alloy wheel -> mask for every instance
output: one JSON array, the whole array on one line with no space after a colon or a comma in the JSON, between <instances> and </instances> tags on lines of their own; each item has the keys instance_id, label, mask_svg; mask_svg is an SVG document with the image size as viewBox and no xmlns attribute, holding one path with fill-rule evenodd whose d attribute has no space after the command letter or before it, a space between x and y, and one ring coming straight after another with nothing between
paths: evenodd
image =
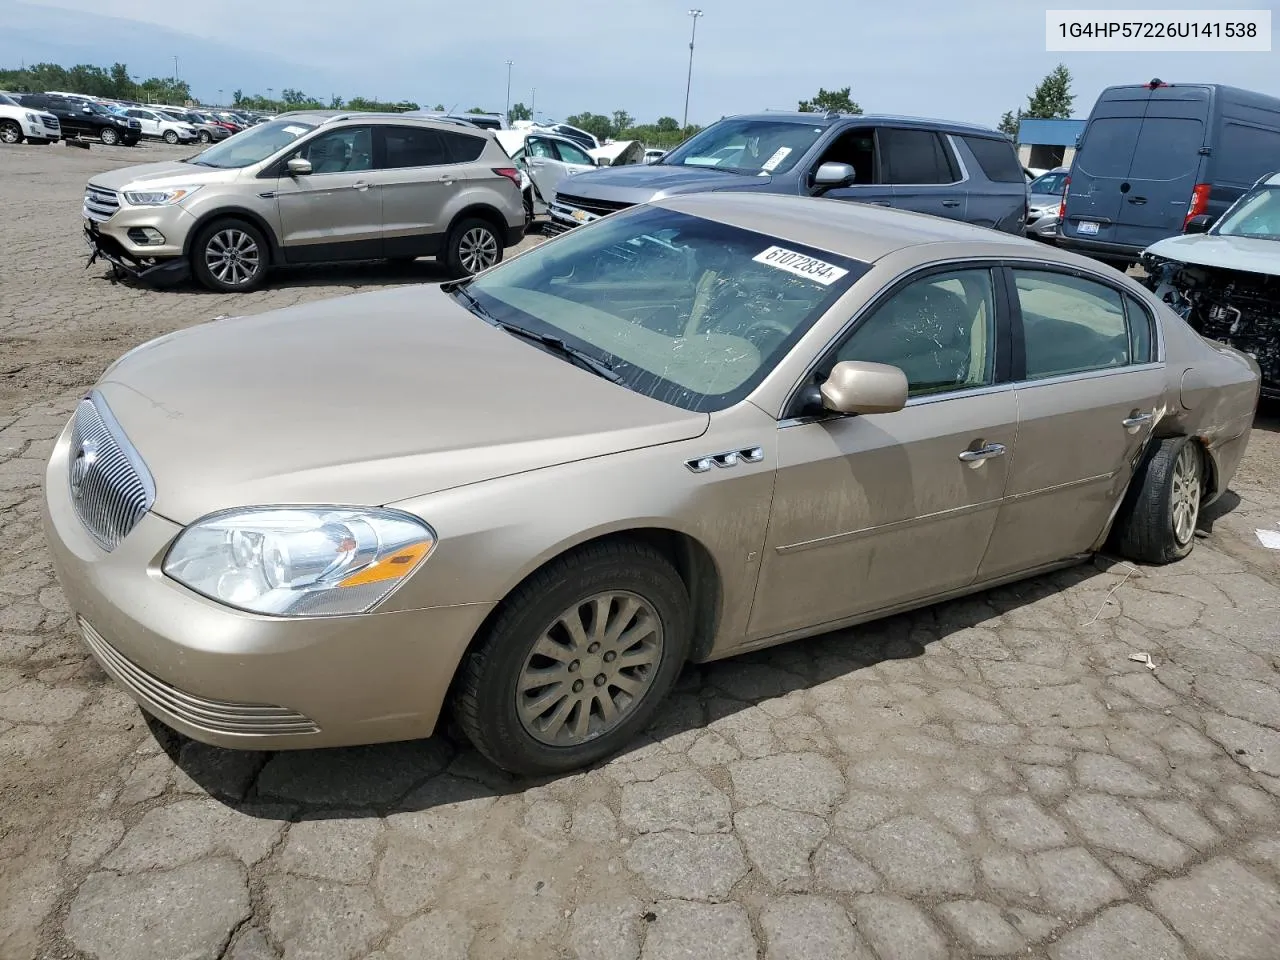
<instances>
[{"instance_id":1,"label":"alloy wheel","mask_svg":"<svg viewBox=\"0 0 1280 960\"><path fill-rule=\"evenodd\" d=\"M116 131L110 127L104 127L100 134L100 139L103 144L108 145L114 145L119 141L119 137Z\"/></svg>"},{"instance_id":2,"label":"alloy wheel","mask_svg":"<svg viewBox=\"0 0 1280 960\"><path fill-rule=\"evenodd\" d=\"M22 132L18 125L11 121L0 124L0 142L7 144L18 144L22 138Z\"/></svg>"},{"instance_id":3,"label":"alloy wheel","mask_svg":"<svg viewBox=\"0 0 1280 960\"><path fill-rule=\"evenodd\" d=\"M590 596L563 612L539 637L518 676L515 707L522 726L531 737L546 745L568 747L594 740L612 731L629 716L653 685L662 660L664 644L663 624L652 605L641 596L627 591L609 591Z\"/></svg>"},{"instance_id":4,"label":"alloy wheel","mask_svg":"<svg viewBox=\"0 0 1280 960\"><path fill-rule=\"evenodd\" d=\"M211 275L219 282L231 286L244 286L254 279L261 267L261 252L257 242L249 233L234 227L228 227L213 234L205 245L204 256L206 265Z\"/></svg>"},{"instance_id":5,"label":"alloy wheel","mask_svg":"<svg viewBox=\"0 0 1280 960\"><path fill-rule=\"evenodd\" d=\"M1186 544L1193 538L1197 523L1201 499L1200 456L1193 443L1188 442L1183 445L1175 462L1173 471L1172 510L1173 532L1179 547Z\"/></svg>"},{"instance_id":6,"label":"alloy wheel","mask_svg":"<svg viewBox=\"0 0 1280 960\"><path fill-rule=\"evenodd\" d=\"M474 274L493 265L497 261L499 250L497 237L489 230L482 227L473 227L462 236L459 246L459 260L468 273Z\"/></svg>"}]
</instances>

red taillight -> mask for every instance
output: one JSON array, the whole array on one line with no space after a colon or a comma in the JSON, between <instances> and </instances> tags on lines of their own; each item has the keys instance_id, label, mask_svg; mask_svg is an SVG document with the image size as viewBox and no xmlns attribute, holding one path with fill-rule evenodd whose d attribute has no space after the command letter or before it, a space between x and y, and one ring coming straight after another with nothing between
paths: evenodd
<instances>
[{"instance_id":1,"label":"red taillight","mask_svg":"<svg viewBox=\"0 0 1280 960\"><path fill-rule=\"evenodd\" d=\"M1184 220L1183 229L1192 218L1207 213L1211 184L1197 184L1194 188L1189 208Z\"/></svg>"},{"instance_id":2,"label":"red taillight","mask_svg":"<svg viewBox=\"0 0 1280 960\"><path fill-rule=\"evenodd\" d=\"M1059 229L1065 224L1066 210L1066 202L1071 180L1069 174L1064 180L1062 198L1058 213Z\"/></svg>"},{"instance_id":3,"label":"red taillight","mask_svg":"<svg viewBox=\"0 0 1280 960\"><path fill-rule=\"evenodd\" d=\"M513 182L519 190L521 184L520 171L515 168L492 168L493 172L498 175L505 177Z\"/></svg>"}]
</instances>

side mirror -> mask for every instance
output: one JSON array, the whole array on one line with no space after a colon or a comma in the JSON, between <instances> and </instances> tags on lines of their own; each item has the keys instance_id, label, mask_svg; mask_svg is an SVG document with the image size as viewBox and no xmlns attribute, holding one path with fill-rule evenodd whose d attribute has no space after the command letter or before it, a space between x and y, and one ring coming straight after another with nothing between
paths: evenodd
<instances>
[{"instance_id":1,"label":"side mirror","mask_svg":"<svg viewBox=\"0 0 1280 960\"><path fill-rule=\"evenodd\" d=\"M606 167L611 165L611 160L606 157L600 157L595 160L596 166L601 167Z\"/></svg>"},{"instance_id":2,"label":"side mirror","mask_svg":"<svg viewBox=\"0 0 1280 960\"><path fill-rule=\"evenodd\" d=\"M853 184L856 179L856 173L854 167L850 164L834 162L827 162L820 165L814 176L814 182L815 186L826 188L841 187Z\"/></svg>"},{"instance_id":3,"label":"side mirror","mask_svg":"<svg viewBox=\"0 0 1280 960\"><path fill-rule=\"evenodd\" d=\"M823 407L828 410L844 414L867 414L896 412L904 407L908 396L908 383L905 373L900 369L890 365L860 361L844 361L837 363L820 389Z\"/></svg>"},{"instance_id":4,"label":"side mirror","mask_svg":"<svg viewBox=\"0 0 1280 960\"><path fill-rule=\"evenodd\" d=\"M293 157L286 164L288 172L291 176L302 176L311 174L313 170L311 162L307 159L300 157Z\"/></svg>"},{"instance_id":5,"label":"side mirror","mask_svg":"<svg viewBox=\"0 0 1280 960\"><path fill-rule=\"evenodd\" d=\"M1216 218L1207 214L1202 214L1192 218L1185 224L1183 234L1195 234L1206 233L1214 224Z\"/></svg>"},{"instance_id":6,"label":"side mirror","mask_svg":"<svg viewBox=\"0 0 1280 960\"><path fill-rule=\"evenodd\" d=\"M86 114L90 114L93 112L91 108L87 106L83 106L81 110L82 113Z\"/></svg>"}]
</instances>

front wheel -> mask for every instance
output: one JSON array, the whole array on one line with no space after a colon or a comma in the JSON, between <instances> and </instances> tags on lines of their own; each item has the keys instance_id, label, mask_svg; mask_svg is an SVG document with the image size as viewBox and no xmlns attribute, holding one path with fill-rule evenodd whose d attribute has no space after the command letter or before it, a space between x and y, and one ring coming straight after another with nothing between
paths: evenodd
<instances>
[{"instance_id":1,"label":"front wheel","mask_svg":"<svg viewBox=\"0 0 1280 960\"><path fill-rule=\"evenodd\" d=\"M113 146L119 143L120 137L116 130L112 127L105 127L100 131L99 138L102 144L109 146Z\"/></svg>"},{"instance_id":2,"label":"front wheel","mask_svg":"<svg viewBox=\"0 0 1280 960\"><path fill-rule=\"evenodd\" d=\"M691 644L692 618L688 590L671 564L655 550L634 541L597 544L560 558L530 578L505 601L485 635L461 665L452 708L460 727L481 753L504 770L523 776L565 772L596 762L623 748L647 725L680 672Z\"/></svg>"},{"instance_id":3,"label":"front wheel","mask_svg":"<svg viewBox=\"0 0 1280 960\"><path fill-rule=\"evenodd\" d=\"M268 269L269 248L266 239L258 228L244 220L228 219L214 222L202 231L192 248L192 269L197 279L209 289L218 292L247 292L260 285Z\"/></svg>"},{"instance_id":4,"label":"front wheel","mask_svg":"<svg viewBox=\"0 0 1280 960\"><path fill-rule=\"evenodd\" d=\"M445 256L445 265L450 274L456 277L463 277L475 274L501 261L503 254L503 243L492 224L479 218L468 218L457 223L451 230L446 241Z\"/></svg>"},{"instance_id":5,"label":"front wheel","mask_svg":"<svg viewBox=\"0 0 1280 960\"><path fill-rule=\"evenodd\" d=\"M1116 539L1121 553L1133 560L1156 564L1169 563L1187 556L1192 551L1204 489L1204 457L1196 441L1186 436L1161 440L1135 473L1116 523Z\"/></svg>"},{"instance_id":6,"label":"front wheel","mask_svg":"<svg viewBox=\"0 0 1280 960\"><path fill-rule=\"evenodd\" d=\"M198 139L200 143L205 144L210 143L212 139L211 134L207 131L203 130L198 133Z\"/></svg>"},{"instance_id":7,"label":"front wheel","mask_svg":"<svg viewBox=\"0 0 1280 960\"><path fill-rule=\"evenodd\" d=\"M21 128L16 121L6 119L0 122L0 142L11 145L21 144L23 138L23 133Z\"/></svg>"},{"instance_id":8,"label":"front wheel","mask_svg":"<svg viewBox=\"0 0 1280 960\"><path fill-rule=\"evenodd\" d=\"M162 135L165 142L171 145L176 145L179 141L179 137L176 131L168 130Z\"/></svg>"}]
</instances>

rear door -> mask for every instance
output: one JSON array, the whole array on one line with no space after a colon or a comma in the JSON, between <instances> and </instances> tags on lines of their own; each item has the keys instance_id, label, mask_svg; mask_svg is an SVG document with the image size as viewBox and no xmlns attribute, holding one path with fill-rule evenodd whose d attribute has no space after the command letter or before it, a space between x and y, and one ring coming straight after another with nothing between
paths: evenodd
<instances>
[{"instance_id":1,"label":"rear door","mask_svg":"<svg viewBox=\"0 0 1280 960\"><path fill-rule=\"evenodd\" d=\"M1180 233L1198 178L1208 134L1207 123L1210 107L1210 89L1203 86L1172 86L1153 89L1139 131L1127 178L1119 187L1123 197L1115 237L1116 242L1141 247Z\"/></svg>"},{"instance_id":2,"label":"rear door","mask_svg":"<svg viewBox=\"0 0 1280 960\"><path fill-rule=\"evenodd\" d=\"M160 123L157 117L152 113L148 111L134 108L126 111L128 116L139 121L141 127L141 131L144 136L157 137L160 135Z\"/></svg>"},{"instance_id":3,"label":"rear door","mask_svg":"<svg viewBox=\"0 0 1280 960\"><path fill-rule=\"evenodd\" d=\"M1060 227L1064 236L1118 243L1115 235L1126 197L1121 188L1127 181L1148 101L1146 88L1134 88L1106 91L1095 106L1072 165L1065 221Z\"/></svg>"},{"instance_id":4,"label":"rear door","mask_svg":"<svg viewBox=\"0 0 1280 960\"><path fill-rule=\"evenodd\" d=\"M950 147L941 134L930 129L882 127L875 130L882 182L893 185L892 205L898 208L964 221L967 213L967 195L960 183L962 177L959 165Z\"/></svg>"},{"instance_id":5,"label":"rear door","mask_svg":"<svg viewBox=\"0 0 1280 960\"><path fill-rule=\"evenodd\" d=\"M1022 232L1028 205L1028 186L1012 142L1005 137L984 137L976 135L951 135L947 139L960 150L969 174L968 178L962 186L966 193L966 221L972 224L1015 233Z\"/></svg>"},{"instance_id":6,"label":"rear door","mask_svg":"<svg viewBox=\"0 0 1280 960\"><path fill-rule=\"evenodd\" d=\"M464 166L455 162L443 132L425 127L396 125L378 127L384 146L384 170L378 174L382 192L383 238L386 257L422 256L434 252L432 238L444 232L448 225L443 222L446 203L458 181L465 179Z\"/></svg>"}]
</instances>

